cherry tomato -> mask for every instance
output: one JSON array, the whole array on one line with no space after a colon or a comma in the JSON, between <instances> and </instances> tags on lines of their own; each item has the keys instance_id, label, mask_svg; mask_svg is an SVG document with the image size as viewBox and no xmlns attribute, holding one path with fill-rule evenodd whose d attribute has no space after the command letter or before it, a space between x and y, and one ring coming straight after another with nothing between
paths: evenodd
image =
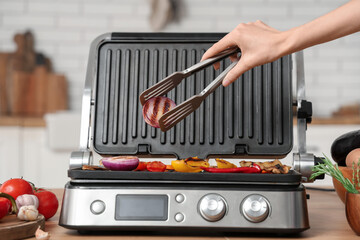
<instances>
[{"instance_id":1,"label":"cherry tomato","mask_svg":"<svg viewBox=\"0 0 360 240\"><path fill-rule=\"evenodd\" d=\"M145 171L147 168L147 162L140 161L139 164L136 169L133 170L135 171Z\"/></svg>"},{"instance_id":2,"label":"cherry tomato","mask_svg":"<svg viewBox=\"0 0 360 240\"><path fill-rule=\"evenodd\" d=\"M163 163L159 161L152 161L154 162L149 162L147 165L147 170L153 172L164 172L166 169L166 165Z\"/></svg>"},{"instance_id":3,"label":"cherry tomato","mask_svg":"<svg viewBox=\"0 0 360 240\"><path fill-rule=\"evenodd\" d=\"M39 201L39 205L38 209L39 213L43 215L44 216L46 220L52 217L56 214L58 207L58 201L55 194L49 191L43 189L39 189L34 192L34 193L37 197Z\"/></svg>"},{"instance_id":4,"label":"cherry tomato","mask_svg":"<svg viewBox=\"0 0 360 240\"><path fill-rule=\"evenodd\" d=\"M10 195L15 199L19 196L25 194L33 194L33 189L32 187L26 180L18 178L16 178L8 180L2 184L0 188L0 192L6 193Z\"/></svg>"}]
</instances>

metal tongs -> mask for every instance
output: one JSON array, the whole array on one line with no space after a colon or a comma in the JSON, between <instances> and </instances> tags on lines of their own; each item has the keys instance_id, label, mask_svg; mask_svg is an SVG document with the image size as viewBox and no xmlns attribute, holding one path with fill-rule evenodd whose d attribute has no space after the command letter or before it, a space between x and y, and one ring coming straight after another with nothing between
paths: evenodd
<instances>
[{"instance_id":1,"label":"metal tongs","mask_svg":"<svg viewBox=\"0 0 360 240\"><path fill-rule=\"evenodd\" d=\"M161 96L165 94L177 86L183 79L188 77L193 74L225 58L240 52L240 49L237 47L233 47L225 50L214 57L207 59L192 66L182 71L173 73L140 94L140 101L143 106L146 101L154 97ZM206 97L214 91L221 85L223 80L229 71L237 64L238 60L236 60L230 65L214 80L199 94L193 96L169 111L164 114L159 120L160 129L165 132L170 129L179 122L197 109Z\"/></svg>"}]
</instances>

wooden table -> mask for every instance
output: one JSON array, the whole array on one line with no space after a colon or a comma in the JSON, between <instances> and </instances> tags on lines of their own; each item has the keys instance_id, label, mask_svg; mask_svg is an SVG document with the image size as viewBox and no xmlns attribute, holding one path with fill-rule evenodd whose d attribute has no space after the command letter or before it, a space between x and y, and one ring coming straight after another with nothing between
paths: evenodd
<instances>
[{"instance_id":1,"label":"wooden table","mask_svg":"<svg viewBox=\"0 0 360 240\"><path fill-rule=\"evenodd\" d=\"M340 201L335 192L326 192L315 190L307 190L307 193L311 195L308 201L308 208L311 228L305 232L295 235L285 236L281 236L281 239L292 239L299 238L310 239L343 240L360 239L350 228L346 220L344 204ZM59 226L58 224L60 209L52 219L47 221L45 226L46 230L51 233L51 239L64 239L68 240L77 239L146 239L150 240L157 239L184 239L188 240L203 239L209 239L213 240L224 239L229 240L240 239L244 240L269 239L278 239L279 235L274 235L268 234L264 235L244 234L220 236L177 236L140 235L136 233L131 234L111 235L80 235L76 230L69 230ZM62 198L63 190L53 190L57 195L60 203Z\"/></svg>"}]
</instances>

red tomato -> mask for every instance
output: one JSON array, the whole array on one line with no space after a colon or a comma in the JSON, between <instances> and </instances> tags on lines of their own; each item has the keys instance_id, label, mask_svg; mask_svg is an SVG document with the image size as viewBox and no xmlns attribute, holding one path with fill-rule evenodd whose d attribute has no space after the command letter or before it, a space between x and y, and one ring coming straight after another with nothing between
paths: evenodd
<instances>
[{"instance_id":1,"label":"red tomato","mask_svg":"<svg viewBox=\"0 0 360 240\"><path fill-rule=\"evenodd\" d=\"M7 215L10 211L12 206L10 200L1 197L0 200L0 219Z\"/></svg>"},{"instance_id":2,"label":"red tomato","mask_svg":"<svg viewBox=\"0 0 360 240\"><path fill-rule=\"evenodd\" d=\"M133 170L135 171L145 171L147 168L147 162L144 162L140 161L139 164L136 169Z\"/></svg>"},{"instance_id":3,"label":"red tomato","mask_svg":"<svg viewBox=\"0 0 360 240\"><path fill-rule=\"evenodd\" d=\"M10 195L15 199L19 196L25 194L33 194L33 189L32 187L26 180L18 178L16 178L8 180L2 184L0 188L0 192L2 192L6 193Z\"/></svg>"},{"instance_id":4,"label":"red tomato","mask_svg":"<svg viewBox=\"0 0 360 240\"><path fill-rule=\"evenodd\" d=\"M52 217L56 214L58 207L58 201L55 194L49 191L42 189L39 189L33 193L37 196L37 197L39 201L39 205L38 209L39 213L43 215L44 216L46 220Z\"/></svg>"},{"instance_id":5,"label":"red tomato","mask_svg":"<svg viewBox=\"0 0 360 240\"><path fill-rule=\"evenodd\" d=\"M159 161L155 161L147 163L147 170L153 172L164 172L166 169L166 165L163 163Z\"/></svg>"}]
</instances>

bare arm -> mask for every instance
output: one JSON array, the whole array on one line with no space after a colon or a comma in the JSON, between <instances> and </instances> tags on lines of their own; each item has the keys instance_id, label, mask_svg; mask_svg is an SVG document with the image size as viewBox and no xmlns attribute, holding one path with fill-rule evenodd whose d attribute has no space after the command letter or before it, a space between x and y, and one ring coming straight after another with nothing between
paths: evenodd
<instances>
[{"instance_id":1,"label":"bare arm","mask_svg":"<svg viewBox=\"0 0 360 240\"><path fill-rule=\"evenodd\" d=\"M229 47L236 45L242 50L242 56L236 67L228 73L223 82L223 86L228 86L246 71L252 68L275 60L285 55L319 44L326 42L360 31L360 0L352 0L342 6L312 21L298 27L293 28L287 31L279 31L259 21L253 23L239 24L236 28L215 44L203 55L202 60L210 57L220 52ZM218 63L214 68L218 68Z\"/></svg>"}]
</instances>

